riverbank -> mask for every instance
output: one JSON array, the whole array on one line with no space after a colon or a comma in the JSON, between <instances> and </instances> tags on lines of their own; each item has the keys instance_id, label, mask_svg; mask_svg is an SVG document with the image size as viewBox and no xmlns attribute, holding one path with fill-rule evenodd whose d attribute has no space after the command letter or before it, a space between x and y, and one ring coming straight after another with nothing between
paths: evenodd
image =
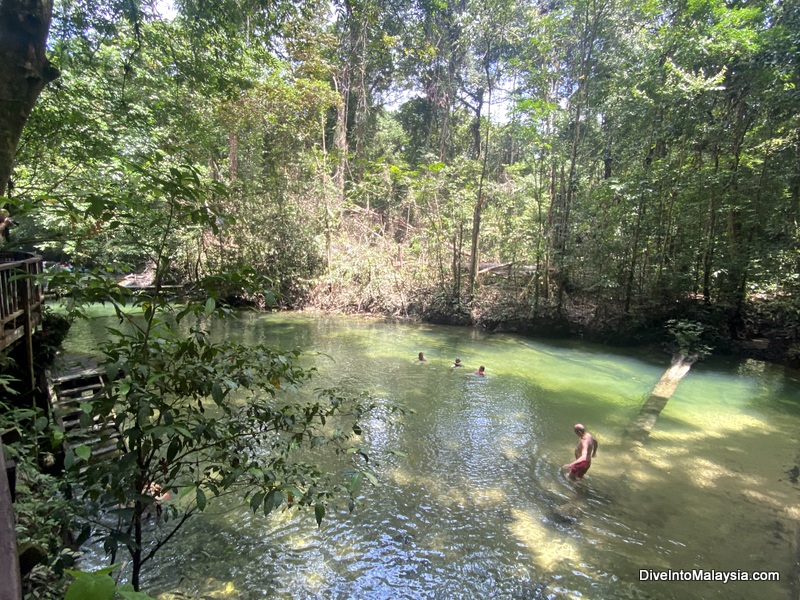
<instances>
[{"instance_id":1,"label":"riverbank","mask_svg":"<svg viewBox=\"0 0 800 600\"><path fill-rule=\"evenodd\" d=\"M349 287L327 287L311 293L299 308L312 308L339 314L364 314L421 321L436 324L471 326L494 332L518 333L542 338L577 339L614 346L637 346L662 349L670 355L680 352L679 341L667 328L668 322L692 323L698 336L695 342L709 349L710 353L762 360L800 370L800 330L790 325L794 319L786 313L788 306L778 300L752 299L737 311L705 302L700 298L689 298L684 301L634 307L626 311L617 303L598 299L590 295L574 295L565 299L559 308L552 299L532 298L523 290L483 286L471 303L450 297L439 290L421 289L402 295L362 296Z\"/></svg>"}]
</instances>

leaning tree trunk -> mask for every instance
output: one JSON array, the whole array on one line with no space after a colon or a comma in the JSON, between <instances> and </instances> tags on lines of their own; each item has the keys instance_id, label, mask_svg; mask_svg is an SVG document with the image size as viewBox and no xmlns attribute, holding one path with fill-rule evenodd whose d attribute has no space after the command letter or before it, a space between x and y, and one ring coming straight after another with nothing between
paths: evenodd
<instances>
[{"instance_id":1,"label":"leaning tree trunk","mask_svg":"<svg viewBox=\"0 0 800 600\"><path fill-rule=\"evenodd\" d=\"M52 0L1 0L0 5L0 196L5 195L12 172L15 153L23 128L40 93L46 84L58 76L58 71L48 60L45 53L53 6Z\"/></svg>"},{"instance_id":2,"label":"leaning tree trunk","mask_svg":"<svg viewBox=\"0 0 800 600\"><path fill-rule=\"evenodd\" d=\"M46 45L52 14L53 0L0 0L0 198L6 195L12 171L15 154L24 126L40 93L46 84L58 76L58 71L46 58ZM14 600L21 597L19 582L19 570L12 519L10 527L0 526L0 599L5 600ZM13 514L10 498L5 485L0 486L0 520L7 525ZM5 465L0 451L0 469L3 469L2 479L5 484Z\"/></svg>"}]
</instances>

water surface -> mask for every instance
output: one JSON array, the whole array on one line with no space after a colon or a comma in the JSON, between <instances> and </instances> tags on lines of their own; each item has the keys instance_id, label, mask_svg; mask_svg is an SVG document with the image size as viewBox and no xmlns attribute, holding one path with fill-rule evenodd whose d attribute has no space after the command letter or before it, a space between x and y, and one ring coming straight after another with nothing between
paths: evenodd
<instances>
[{"instance_id":1,"label":"water surface","mask_svg":"<svg viewBox=\"0 0 800 600\"><path fill-rule=\"evenodd\" d=\"M312 515L289 510L264 518L231 501L218 502L187 526L180 538L164 549L144 577L149 593L179 593L185 597L365 599L570 598L700 599L731 598L787 599L792 595L796 553L798 485L786 474L797 462L800 425L800 382L797 375L764 363L711 360L696 365L678 387L643 449L631 451L623 441L623 433L668 365L669 356L565 342L540 341L515 335L489 335L472 329L295 314L252 315L218 326L214 333L247 342L266 341L288 348L299 346L314 352L303 360L319 368L318 384L366 390L387 403L399 402L415 410L396 423L372 419L364 438L377 465L380 486L363 488L362 504L354 514L332 514L318 530ZM779 582L640 582L641 570L779 571ZM576 485L564 479L559 467L572 459L574 422L583 422L601 444L586 480ZM99 328L78 325L67 342L71 351L97 347ZM486 379L472 375L479 365L486 365ZM456 356L466 365L460 369L450 368ZM421 350L429 358L425 364L415 360Z\"/></svg>"}]
</instances>

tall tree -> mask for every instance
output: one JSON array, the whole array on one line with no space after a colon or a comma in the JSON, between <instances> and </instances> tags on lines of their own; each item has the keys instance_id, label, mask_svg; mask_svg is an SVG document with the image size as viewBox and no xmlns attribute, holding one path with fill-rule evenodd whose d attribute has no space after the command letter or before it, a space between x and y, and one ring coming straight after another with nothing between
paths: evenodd
<instances>
[{"instance_id":1,"label":"tall tree","mask_svg":"<svg viewBox=\"0 0 800 600\"><path fill-rule=\"evenodd\" d=\"M0 5L0 197L5 196L8 189L17 148L22 132L37 99L44 87L58 76L58 71L47 58L46 51L53 6L52 0L27 1L23 0L1 0ZM10 504L11 499L4 484L0 489L0 512L4 525L0 531L0 544L4 551L2 555L4 584L0 592L11 599L20 596L17 559L12 529L6 528L8 515L13 514ZM5 483L5 471L2 478Z\"/></svg>"},{"instance_id":2,"label":"tall tree","mask_svg":"<svg viewBox=\"0 0 800 600\"><path fill-rule=\"evenodd\" d=\"M473 112L472 133L472 155L482 163L473 213L468 294L471 298L474 293L480 259L479 241L481 228L481 219L485 202L489 175L489 145L492 128L492 104L495 90L503 79L510 59L516 49L514 41L518 32L518 18L515 2L476 2L470 5L471 15L468 21L472 24L467 28L466 37L470 42L470 55L472 66L472 77L467 73L460 76L463 103Z\"/></svg>"},{"instance_id":3,"label":"tall tree","mask_svg":"<svg viewBox=\"0 0 800 600\"><path fill-rule=\"evenodd\" d=\"M11 175L17 146L24 127L38 97L45 86L59 76L58 69L49 61L46 52L53 7L53 0L1 0L0 5L0 196L5 196Z\"/></svg>"}]
</instances>

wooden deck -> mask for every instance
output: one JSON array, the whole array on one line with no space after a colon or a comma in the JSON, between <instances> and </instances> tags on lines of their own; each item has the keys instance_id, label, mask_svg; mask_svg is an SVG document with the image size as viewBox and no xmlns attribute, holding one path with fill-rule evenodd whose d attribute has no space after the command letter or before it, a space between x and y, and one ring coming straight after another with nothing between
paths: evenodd
<instances>
[{"instance_id":1,"label":"wooden deck","mask_svg":"<svg viewBox=\"0 0 800 600\"><path fill-rule=\"evenodd\" d=\"M42 273L43 263L41 257L28 253L0 253L0 352L10 348L21 340L25 341L26 359L26 370L29 375L29 384L31 391L36 386L33 366L33 332L41 324L43 315L43 292L39 277ZM22 597L11 492L11 486L7 475L11 472L6 464L0 441L0 599L5 600L16 600Z\"/></svg>"},{"instance_id":2,"label":"wooden deck","mask_svg":"<svg viewBox=\"0 0 800 600\"><path fill-rule=\"evenodd\" d=\"M43 292L39 277L42 272L42 258L32 254L20 252L0 253L0 352L23 338L28 338L42 321L43 309Z\"/></svg>"}]
</instances>

